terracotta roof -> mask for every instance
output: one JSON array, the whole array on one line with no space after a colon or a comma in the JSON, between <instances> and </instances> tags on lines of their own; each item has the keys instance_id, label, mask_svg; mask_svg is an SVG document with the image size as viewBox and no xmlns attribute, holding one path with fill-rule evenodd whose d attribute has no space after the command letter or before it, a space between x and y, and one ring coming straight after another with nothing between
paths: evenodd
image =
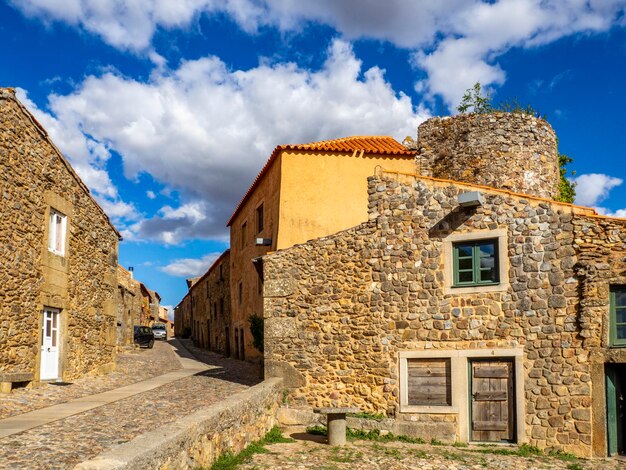
<instances>
[{"instance_id":1,"label":"terracotta roof","mask_svg":"<svg viewBox=\"0 0 626 470\"><path fill-rule=\"evenodd\" d=\"M414 157L417 151L408 149L390 136L352 136L337 139L315 142L304 144L290 144L277 146L249 188L240 201L227 223L229 227L237 214L269 169L282 150L295 150L325 152L348 152L354 154L361 154L365 153L372 154L400 156Z\"/></svg>"}]
</instances>

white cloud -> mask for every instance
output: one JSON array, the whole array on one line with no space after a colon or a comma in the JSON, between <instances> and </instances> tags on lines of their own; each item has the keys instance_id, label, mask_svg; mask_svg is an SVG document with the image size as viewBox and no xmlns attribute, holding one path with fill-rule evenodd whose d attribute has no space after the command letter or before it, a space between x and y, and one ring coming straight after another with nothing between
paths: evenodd
<instances>
[{"instance_id":1,"label":"white cloud","mask_svg":"<svg viewBox=\"0 0 626 470\"><path fill-rule=\"evenodd\" d=\"M507 76L497 63L497 57L514 47L530 48L546 44L576 33L591 33L608 31L612 25L626 25L626 1L618 0L502 0L491 2L475 0L445 0L416 2L412 0L318 0L314 2L303 2L299 0L181 0L174 2L162 0L112 0L105 2L98 0L13 0L13 4L27 15L41 18L45 21L60 21L83 29L99 36L114 47L146 53L158 67L164 67L164 59L151 47L152 37L158 29L190 29L191 24L202 14L212 15L227 14L245 31L252 34L262 27L275 27L282 31L299 32L305 23L316 22L332 26L347 39L365 38L387 41L414 52L413 60L429 77L418 84L418 88L429 95L440 94L449 105L456 105L465 90L479 80L484 86L502 84Z\"/></svg>"},{"instance_id":2,"label":"white cloud","mask_svg":"<svg viewBox=\"0 0 626 470\"><path fill-rule=\"evenodd\" d=\"M212 264L222 253L210 253L199 259L195 258L188 258L178 259L163 267L159 268L162 271L173 276L187 278L200 276L205 273Z\"/></svg>"},{"instance_id":3,"label":"white cloud","mask_svg":"<svg viewBox=\"0 0 626 470\"><path fill-rule=\"evenodd\" d=\"M146 190L146 195L149 199L154 200L156 198L156 194L152 190L148 190L147 192Z\"/></svg>"},{"instance_id":4,"label":"white cloud","mask_svg":"<svg viewBox=\"0 0 626 470\"><path fill-rule=\"evenodd\" d=\"M327 60L321 70L314 72L303 69L292 63L264 64L246 71L230 70L216 56L183 62L177 70L156 70L147 83L109 72L99 76L89 76L71 95L51 95L49 106L58 122L68 127L63 132L88 136L94 148L117 152L122 156L126 178L133 180L142 172L148 172L159 182L182 193L183 201L180 207L164 206L156 217L136 223L122 233L129 239L153 238L166 243L176 243L184 239L224 236L226 222L235 205L277 144L308 142L358 134L390 134L401 140L407 135L415 135L416 126L430 115L422 109L414 107L409 97L395 92L378 67L364 70L348 43L337 40L331 45ZM99 159L94 156L86 161L98 170Z\"/></svg>"},{"instance_id":5,"label":"white cloud","mask_svg":"<svg viewBox=\"0 0 626 470\"><path fill-rule=\"evenodd\" d=\"M89 188L96 200L116 225L124 226L127 221L136 221L140 219L140 215L135 206L131 203L124 202L120 197L117 189L111 180L105 166L111 155L105 143L92 138L81 131L80 126L73 115L60 117L41 110L28 96L26 90L17 87L16 92L18 98L44 127L53 142L69 161L81 179Z\"/></svg>"},{"instance_id":6,"label":"white cloud","mask_svg":"<svg viewBox=\"0 0 626 470\"><path fill-rule=\"evenodd\" d=\"M576 203L582 205L591 206L595 206L607 198L611 189L615 187L619 186L623 183L622 179L602 174L583 174L573 179L576 184Z\"/></svg>"}]
</instances>

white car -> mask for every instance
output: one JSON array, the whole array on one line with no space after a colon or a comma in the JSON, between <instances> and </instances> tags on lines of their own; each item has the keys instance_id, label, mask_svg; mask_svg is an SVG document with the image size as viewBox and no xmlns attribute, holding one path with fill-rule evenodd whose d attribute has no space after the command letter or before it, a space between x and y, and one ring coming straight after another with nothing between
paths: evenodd
<instances>
[{"instance_id":1,"label":"white car","mask_svg":"<svg viewBox=\"0 0 626 470\"><path fill-rule=\"evenodd\" d=\"M164 324L153 324L152 329L154 336L155 341L156 339L167 340L167 333L166 328Z\"/></svg>"}]
</instances>

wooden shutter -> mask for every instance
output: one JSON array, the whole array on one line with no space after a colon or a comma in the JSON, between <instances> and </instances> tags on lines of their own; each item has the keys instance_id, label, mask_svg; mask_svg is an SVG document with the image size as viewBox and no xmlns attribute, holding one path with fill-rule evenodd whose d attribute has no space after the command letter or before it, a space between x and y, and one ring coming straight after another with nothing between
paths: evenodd
<instances>
[{"instance_id":1,"label":"wooden shutter","mask_svg":"<svg viewBox=\"0 0 626 470\"><path fill-rule=\"evenodd\" d=\"M451 406L451 378L450 359L437 359L407 359L408 391L408 405L437 406Z\"/></svg>"}]
</instances>

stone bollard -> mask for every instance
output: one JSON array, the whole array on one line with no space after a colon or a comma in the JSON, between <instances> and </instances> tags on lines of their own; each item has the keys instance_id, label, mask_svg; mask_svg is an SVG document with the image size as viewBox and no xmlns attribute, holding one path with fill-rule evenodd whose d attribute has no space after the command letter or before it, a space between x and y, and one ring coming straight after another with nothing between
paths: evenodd
<instances>
[{"instance_id":1,"label":"stone bollard","mask_svg":"<svg viewBox=\"0 0 626 470\"><path fill-rule=\"evenodd\" d=\"M329 408L324 408L314 409L315 412L327 415L328 444L332 446L342 446L346 444L346 413L354 413L358 412L358 408L345 407L337 408L327 407Z\"/></svg>"}]
</instances>

